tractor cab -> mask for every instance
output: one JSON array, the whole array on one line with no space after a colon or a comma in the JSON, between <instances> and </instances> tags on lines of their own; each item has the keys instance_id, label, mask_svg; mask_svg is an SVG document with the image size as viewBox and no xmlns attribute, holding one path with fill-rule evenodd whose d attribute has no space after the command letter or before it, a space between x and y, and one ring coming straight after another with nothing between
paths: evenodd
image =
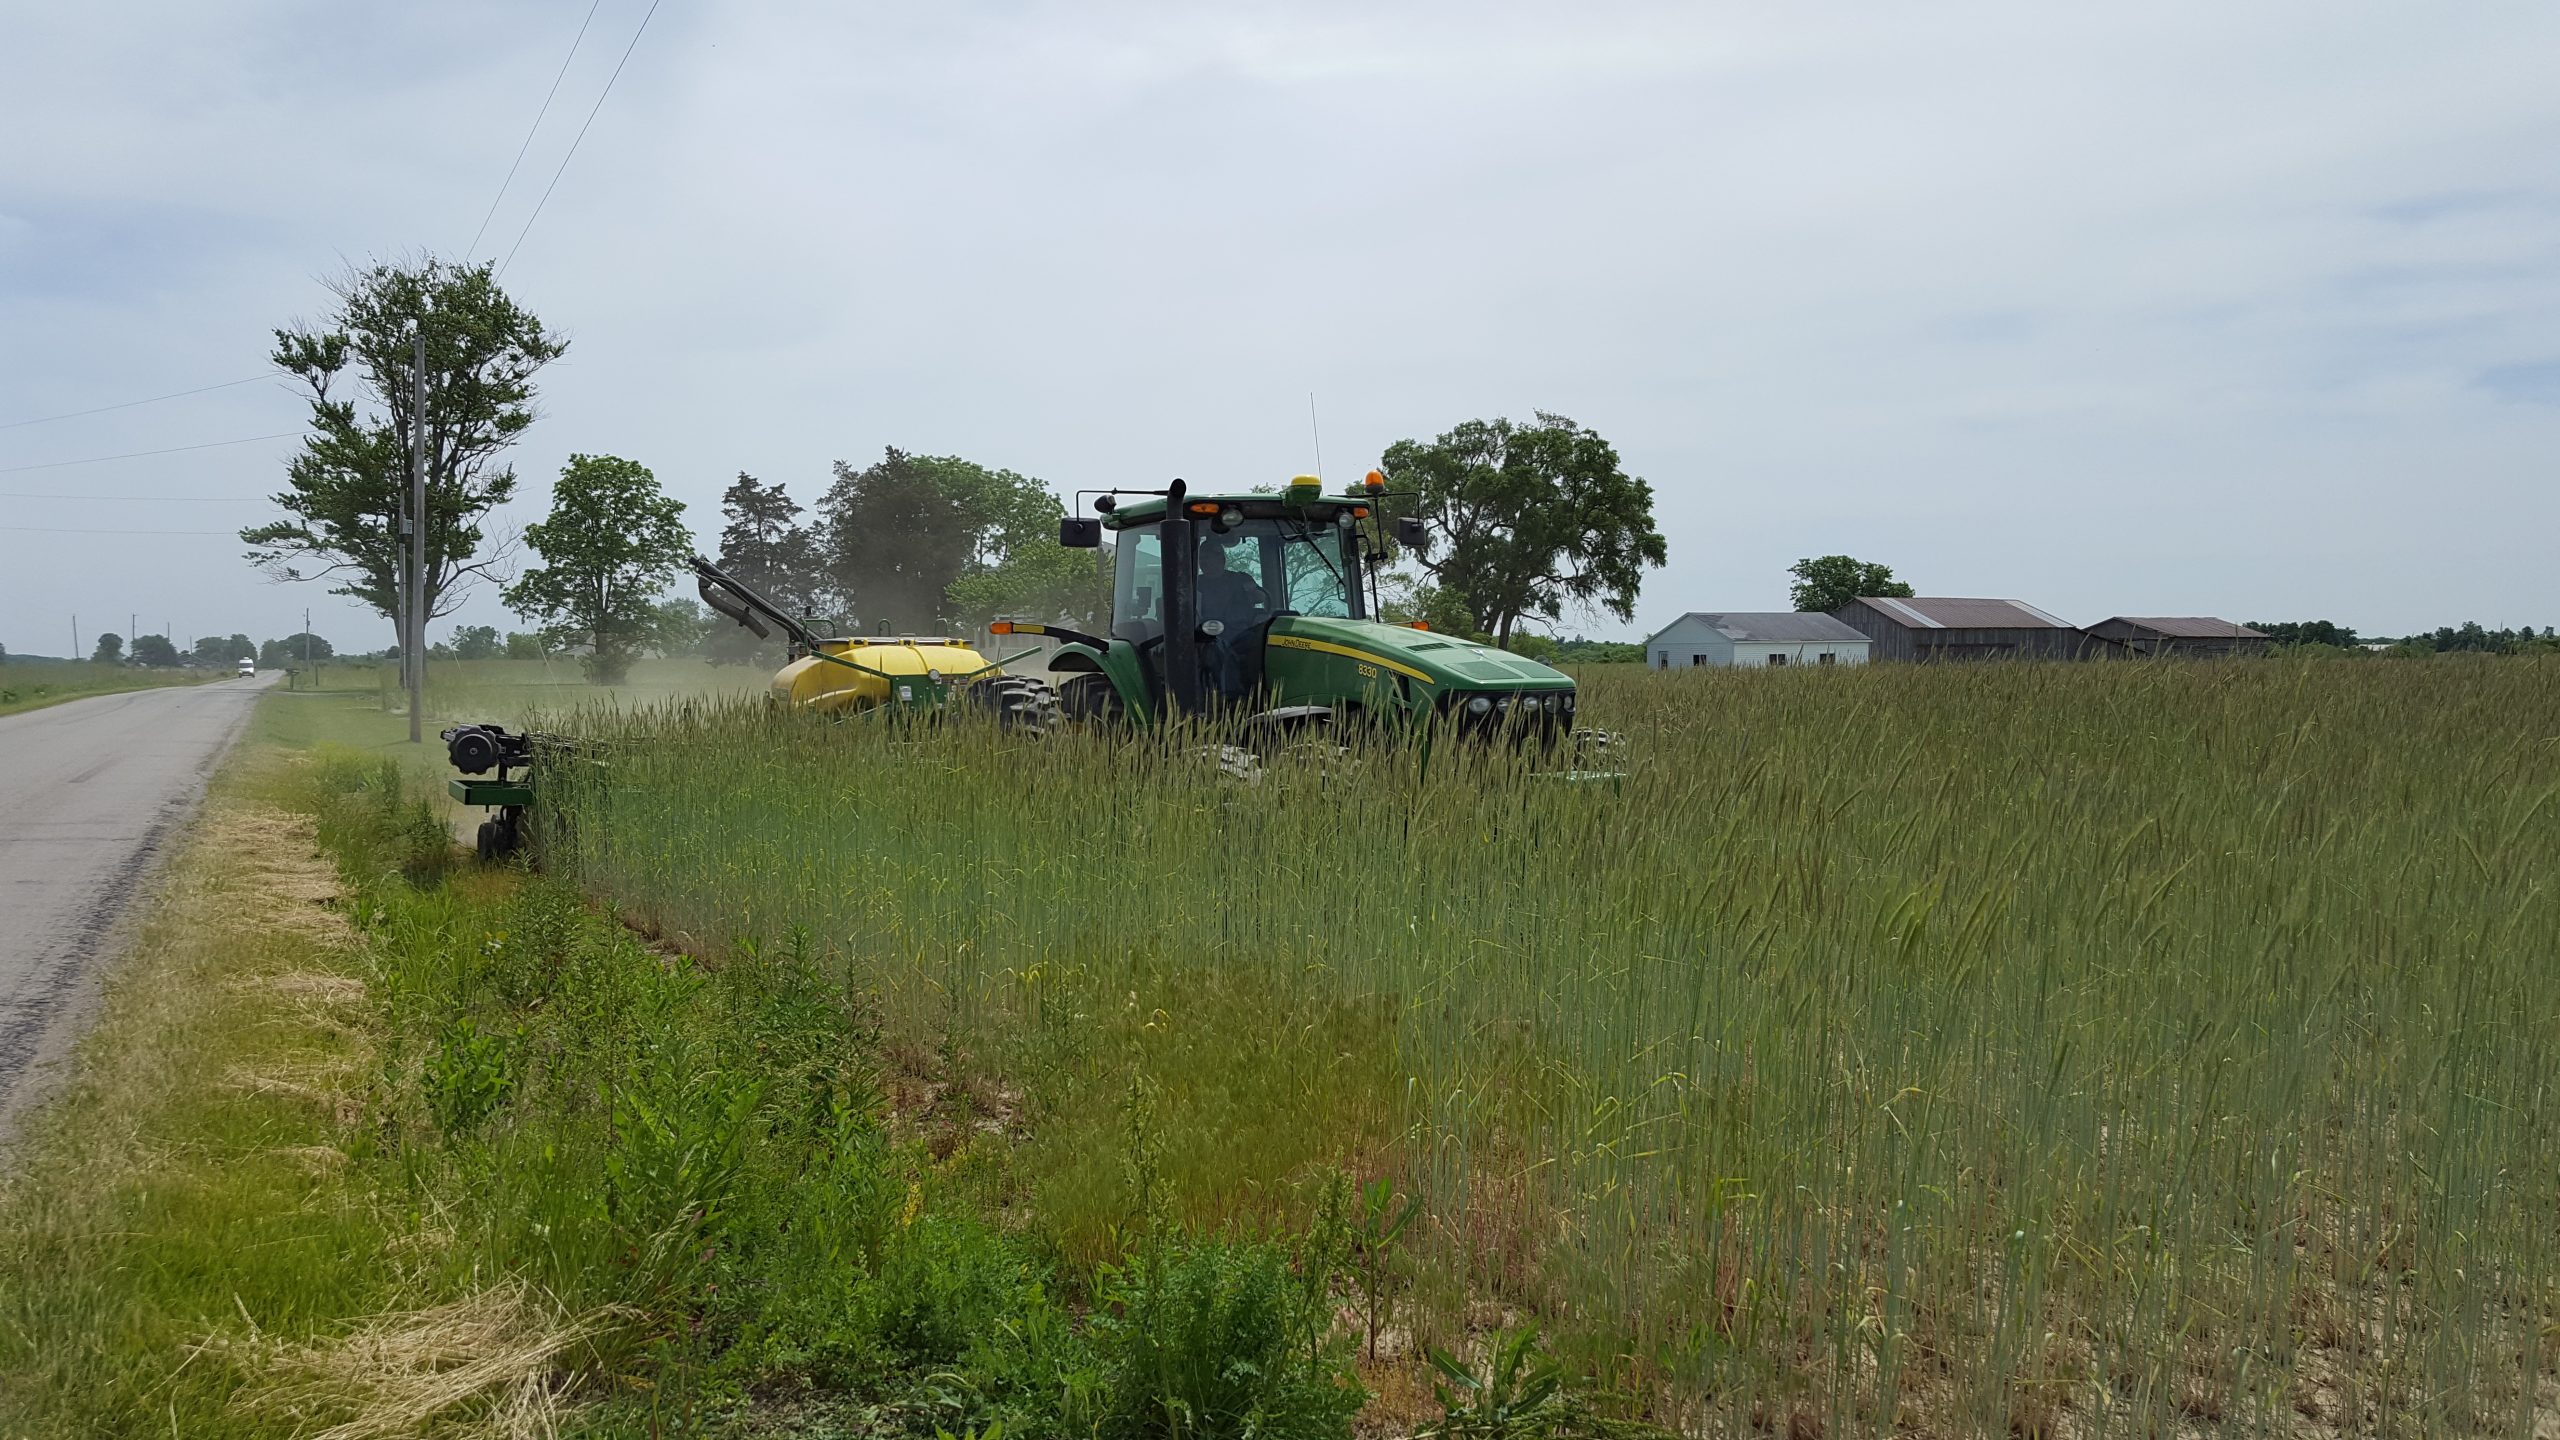
<instances>
[{"instance_id":1,"label":"tractor cab","mask_svg":"<svg viewBox=\"0 0 2560 1440\"><path fill-rule=\"evenodd\" d=\"M1062 520L1061 543L1090 548L1112 531L1112 607L1108 635L1093 636L1050 625L999 625L1000 631L1049 635L1064 642L1052 660L1062 710L1071 716L1155 721L1169 714L1236 713L1292 725L1350 719L1447 720L1462 729L1557 735L1570 728L1575 696L1570 676L1468 639L1382 621L1375 614L1375 574L1394 544L1419 549L1425 539L1419 519L1387 520L1384 481L1373 471L1364 484L1330 496L1309 476L1276 493L1200 494L1177 481L1165 491L1104 496L1094 504L1100 517Z\"/></svg>"},{"instance_id":2,"label":"tractor cab","mask_svg":"<svg viewBox=\"0 0 2560 1440\"><path fill-rule=\"evenodd\" d=\"M1259 695L1268 683L1267 653L1275 623L1287 618L1366 620L1367 595L1359 573L1363 555L1354 530L1369 508L1330 498L1291 505L1268 496L1231 496L1187 502L1188 526L1164 527L1162 502L1117 514L1111 637L1132 644L1144 661L1156 689L1166 688L1169 660L1184 647L1167 644L1168 618L1181 605L1192 619L1201 705L1229 708Z\"/></svg>"}]
</instances>

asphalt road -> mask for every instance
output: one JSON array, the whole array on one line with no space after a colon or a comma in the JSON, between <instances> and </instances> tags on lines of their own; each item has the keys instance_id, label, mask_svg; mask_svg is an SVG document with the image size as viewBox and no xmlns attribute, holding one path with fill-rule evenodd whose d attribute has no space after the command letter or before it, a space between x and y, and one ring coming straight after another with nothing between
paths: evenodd
<instances>
[{"instance_id":1,"label":"asphalt road","mask_svg":"<svg viewBox=\"0 0 2560 1440\"><path fill-rule=\"evenodd\" d=\"M260 692L276 678L272 675L94 697L0 718L0 1135L17 1109L34 1098L43 1071L69 1047L89 1009L102 973L129 938L126 925L201 797L208 777L242 730Z\"/></svg>"}]
</instances>

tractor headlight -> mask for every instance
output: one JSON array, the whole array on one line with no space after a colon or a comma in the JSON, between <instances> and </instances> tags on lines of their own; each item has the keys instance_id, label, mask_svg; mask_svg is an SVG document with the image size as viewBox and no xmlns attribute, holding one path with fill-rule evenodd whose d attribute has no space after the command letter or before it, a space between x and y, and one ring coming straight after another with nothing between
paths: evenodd
<instances>
[{"instance_id":1,"label":"tractor headlight","mask_svg":"<svg viewBox=\"0 0 2560 1440\"><path fill-rule=\"evenodd\" d=\"M1568 716L1575 712L1577 698L1576 693L1567 691L1562 700L1562 709Z\"/></svg>"},{"instance_id":2,"label":"tractor headlight","mask_svg":"<svg viewBox=\"0 0 2560 1440\"><path fill-rule=\"evenodd\" d=\"M1548 693L1541 699L1541 708L1547 712L1552 713L1556 712L1558 708L1558 697L1552 693Z\"/></svg>"},{"instance_id":3,"label":"tractor headlight","mask_svg":"<svg viewBox=\"0 0 2560 1440\"><path fill-rule=\"evenodd\" d=\"M1245 515L1239 506L1228 506L1217 515L1217 529L1222 532L1232 530L1243 522Z\"/></svg>"},{"instance_id":4,"label":"tractor headlight","mask_svg":"<svg viewBox=\"0 0 2560 1440\"><path fill-rule=\"evenodd\" d=\"M1469 713L1480 717L1489 713L1493 707L1493 703L1487 696L1477 695L1468 701L1467 706Z\"/></svg>"}]
</instances>

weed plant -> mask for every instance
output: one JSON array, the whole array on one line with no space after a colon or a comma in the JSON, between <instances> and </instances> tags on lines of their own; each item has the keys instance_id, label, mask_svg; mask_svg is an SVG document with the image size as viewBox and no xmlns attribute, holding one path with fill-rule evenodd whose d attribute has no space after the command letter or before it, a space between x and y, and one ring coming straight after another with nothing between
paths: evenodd
<instances>
[{"instance_id":1,"label":"weed plant","mask_svg":"<svg viewBox=\"0 0 2560 1440\"><path fill-rule=\"evenodd\" d=\"M1155 1287L1173 1335L1285 1332L1236 1317L1285 1283L1268 1256L1131 1259L1130 1217L1158 1210L1184 1234L1311 1233L1310 1176L1338 1166L1418 1197L1388 1352L1476 1354L1495 1325L1534 1317L1563 1359L1634 1413L1686 1427L2156 1435L2203 1426L2417 1434L2524 1433L2551 1397L2560 1302L2560 1055L2560 666L2523 660L2471 666L2324 663L2059 665L1588 677L1583 718L1623 735L1615 783L1564 784L1536 754L1379 746L1232 779L1198 755L1208 736L1015 738L976 728L817 723L750 704L694 703L571 721L599 746L543 775L546 862L689 951L745 957L736 975L552 960L518 1060L487 1068L461 1038L454 1094L559 1086L563 1133L491 1139L490 1183L586 1207L491 1206L492 1241L594 1301L637 1305L698 1267L749 1266L764 1314L873 1313L889 1303L793 1289L884 1273L903 1166L935 1209L955 1175L879 1135L867 1081L827 1067L859 1027L1019 1143L1008 1184L1060 1269L958 1266L930 1315L863 1322L858 1341L759 1340L816 1371L949 1354L955 1336L1012 1306L1011 1345L1038 1348L1030 1286ZM1130 1095L1156 1096L1148 1197L1131 1177ZM1086 1415L1131 1411L1117 1389L1122 1381L1042 1380ZM1003 1246L960 1209L894 1243ZM618 1171L588 1151L626 1132L652 1136ZM784 1232L762 1217L773 1204L840 1218ZM746 1257L859 1254L859 1266ZM1017 1353L986 1373L1048 1373Z\"/></svg>"}]
</instances>

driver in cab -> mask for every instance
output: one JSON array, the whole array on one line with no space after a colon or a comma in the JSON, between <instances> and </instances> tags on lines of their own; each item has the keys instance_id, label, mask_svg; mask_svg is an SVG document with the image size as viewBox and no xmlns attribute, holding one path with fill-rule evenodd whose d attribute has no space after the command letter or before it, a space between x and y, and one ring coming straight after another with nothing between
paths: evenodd
<instances>
[{"instance_id":1,"label":"driver in cab","mask_svg":"<svg viewBox=\"0 0 2560 1440\"><path fill-rule=\"evenodd\" d=\"M1212 531L1203 537L1199 550L1198 611L1204 630L1212 631L1210 658L1216 691L1226 699L1241 699L1246 691L1245 646L1249 633L1270 615L1267 594L1255 576L1259 568L1258 547L1243 536Z\"/></svg>"}]
</instances>

